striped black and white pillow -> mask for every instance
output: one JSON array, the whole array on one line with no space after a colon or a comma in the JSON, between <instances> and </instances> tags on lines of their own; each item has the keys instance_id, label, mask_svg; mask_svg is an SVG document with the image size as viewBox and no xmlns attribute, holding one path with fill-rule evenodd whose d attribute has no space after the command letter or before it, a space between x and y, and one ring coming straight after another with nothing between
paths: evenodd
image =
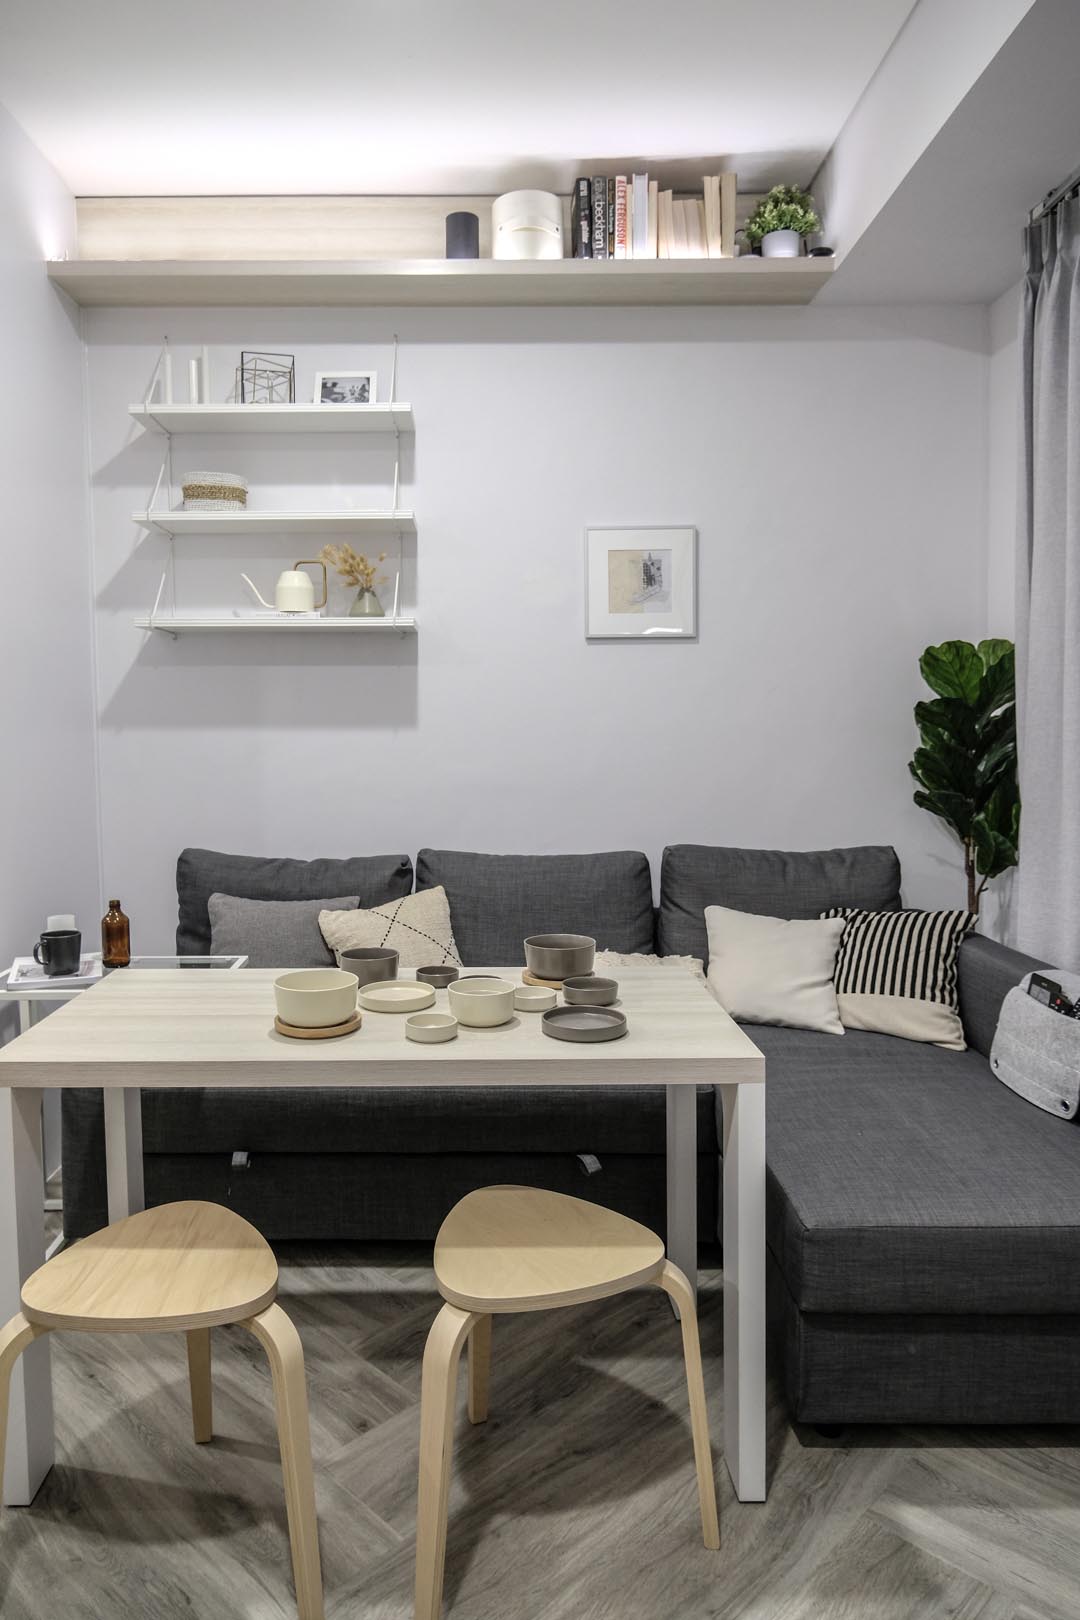
<instances>
[{"instance_id":1,"label":"striped black and white pillow","mask_svg":"<svg viewBox=\"0 0 1080 1620\"><path fill-rule=\"evenodd\" d=\"M959 947L978 919L966 911L927 912L911 910L875 912L833 907L821 916L845 918L846 924L837 955L834 978L841 1021L846 1028L869 1030L961 1050L966 1046L958 1005L957 962Z\"/></svg>"}]
</instances>

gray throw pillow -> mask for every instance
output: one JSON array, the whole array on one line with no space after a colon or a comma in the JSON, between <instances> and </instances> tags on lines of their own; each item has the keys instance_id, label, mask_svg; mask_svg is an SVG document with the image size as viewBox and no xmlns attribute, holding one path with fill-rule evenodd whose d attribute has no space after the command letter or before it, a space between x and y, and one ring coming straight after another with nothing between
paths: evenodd
<instances>
[{"instance_id":1,"label":"gray throw pillow","mask_svg":"<svg viewBox=\"0 0 1080 1620\"><path fill-rule=\"evenodd\" d=\"M354 909L359 905L359 895L294 901L252 900L215 892L208 898L212 954L246 954L252 968L302 968L335 966L335 955L326 945L319 928L319 913L325 909L343 910Z\"/></svg>"}]
</instances>

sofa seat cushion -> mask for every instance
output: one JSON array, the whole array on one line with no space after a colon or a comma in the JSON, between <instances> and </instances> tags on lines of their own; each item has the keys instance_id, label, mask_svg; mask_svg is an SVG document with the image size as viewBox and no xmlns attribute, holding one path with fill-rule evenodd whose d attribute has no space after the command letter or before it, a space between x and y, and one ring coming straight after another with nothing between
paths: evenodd
<instances>
[{"instance_id":1,"label":"sofa seat cushion","mask_svg":"<svg viewBox=\"0 0 1080 1620\"><path fill-rule=\"evenodd\" d=\"M412 892L412 861L405 855L356 856L343 859L325 858L306 860L238 855L187 847L178 858L176 880L179 910L176 946L179 955L208 954L211 947L211 927L208 908L210 895L219 893L252 900L287 901L327 899L332 897L358 895L360 906L373 907Z\"/></svg>"},{"instance_id":2,"label":"sofa seat cushion","mask_svg":"<svg viewBox=\"0 0 1080 1620\"><path fill-rule=\"evenodd\" d=\"M230 1088L143 1091L144 1142L147 1153L332 1153L400 1154L470 1152L664 1153L666 1140L665 1093L663 1087L477 1087L467 1090L418 1087L235 1090ZM698 1097L700 1151L717 1151L712 1087L700 1087Z\"/></svg>"},{"instance_id":3,"label":"sofa seat cushion","mask_svg":"<svg viewBox=\"0 0 1080 1620\"><path fill-rule=\"evenodd\" d=\"M686 954L705 959L708 947L704 911L710 905L776 918L811 919L834 907L851 907L873 911L898 909L900 902L900 866L892 846L860 846L821 851L778 851L683 844L666 847L662 859L658 929L659 948L662 954Z\"/></svg>"},{"instance_id":4,"label":"sofa seat cushion","mask_svg":"<svg viewBox=\"0 0 1080 1620\"><path fill-rule=\"evenodd\" d=\"M817 1033L754 1026L746 1031L765 1056L767 1068L767 1237L795 1303L806 1312L893 1314L1080 1313L1080 1127L1038 1110L998 1083L980 1053L947 1051L883 1035L848 1031L842 1041Z\"/></svg>"},{"instance_id":5,"label":"sofa seat cushion","mask_svg":"<svg viewBox=\"0 0 1080 1620\"><path fill-rule=\"evenodd\" d=\"M578 855L499 855L422 849L417 856L416 882L418 890L440 885L446 889L456 944L464 965L511 966L524 963L524 938L540 932L574 932L594 937L599 948L626 953L654 950L654 920L650 866L645 854L628 851Z\"/></svg>"}]
</instances>

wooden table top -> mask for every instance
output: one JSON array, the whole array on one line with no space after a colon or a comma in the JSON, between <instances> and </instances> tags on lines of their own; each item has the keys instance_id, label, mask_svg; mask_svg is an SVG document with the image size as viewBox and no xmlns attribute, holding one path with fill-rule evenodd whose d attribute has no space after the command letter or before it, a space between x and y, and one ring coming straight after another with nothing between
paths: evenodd
<instances>
[{"instance_id":1,"label":"wooden table top","mask_svg":"<svg viewBox=\"0 0 1080 1620\"><path fill-rule=\"evenodd\" d=\"M539 1013L516 1013L511 1023L494 1029L461 1028L457 1040L427 1047L405 1038L405 1014L364 1012L362 1029L341 1039L301 1041L275 1033L273 982L280 969L114 972L0 1050L0 1087L256 1087L274 1083L302 1086L646 1085L764 1082L764 1058L690 970L635 965L614 970L620 985L620 1007L628 1016L629 1032L617 1041L585 1045L554 1040L542 1033ZM521 967L486 970L520 984ZM432 1010L447 1010L446 991L440 991Z\"/></svg>"}]
</instances>

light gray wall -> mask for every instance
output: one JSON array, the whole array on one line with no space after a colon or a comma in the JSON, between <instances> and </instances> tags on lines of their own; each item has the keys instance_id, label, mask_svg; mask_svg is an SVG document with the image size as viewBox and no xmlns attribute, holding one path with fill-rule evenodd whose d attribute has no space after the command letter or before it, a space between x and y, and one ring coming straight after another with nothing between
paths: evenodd
<instances>
[{"instance_id":1,"label":"light gray wall","mask_svg":"<svg viewBox=\"0 0 1080 1620\"><path fill-rule=\"evenodd\" d=\"M906 896L913 904L960 901L955 850L936 822L913 807L908 773L919 652L930 641L983 634L985 619L986 322L982 309L853 311L95 311L87 323L100 679L100 736L106 882L125 897L138 949L168 949L175 921L174 860L183 844L302 856L438 846L509 851L642 847L656 863L664 843L681 839L793 848L893 840L903 856ZM406 602L421 620L418 640L147 637L131 621L154 600L165 546L134 529L130 512L146 502L160 462L160 443L131 431L125 409L145 388L163 332L173 341L180 397L187 356L209 340L220 398L241 345L296 350L300 397L309 397L315 369L376 364L386 397L392 331L401 333L399 396L414 402L418 433L403 457L403 503L416 506L420 535L405 559ZM696 644L587 645L583 633L583 532L586 524L696 524L700 533L700 637ZM352 440L174 440L174 466L245 472L256 504L368 503L388 495L390 450ZM241 567L267 585L311 543L178 541L180 602L193 607L242 606Z\"/></svg>"},{"instance_id":2,"label":"light gray wall","mask_svg":"<svg viewBox=\"0 0 1080 1620\"><path fill-rule=\"evenodd\" d=\"M74 202L64 186L11 117L0 107L0 309L3 313L3 385L0 389L0 486L5 494L0 540L4 587L0 594L0 688L3 692L0 766L0 968L32 948L49 912L75 912L90 946L96 943L99 899L91 634L90 557L82 385L83 372L77 310L48 287L42 259L74 250Z\"/></svg>"}]
</instances>

